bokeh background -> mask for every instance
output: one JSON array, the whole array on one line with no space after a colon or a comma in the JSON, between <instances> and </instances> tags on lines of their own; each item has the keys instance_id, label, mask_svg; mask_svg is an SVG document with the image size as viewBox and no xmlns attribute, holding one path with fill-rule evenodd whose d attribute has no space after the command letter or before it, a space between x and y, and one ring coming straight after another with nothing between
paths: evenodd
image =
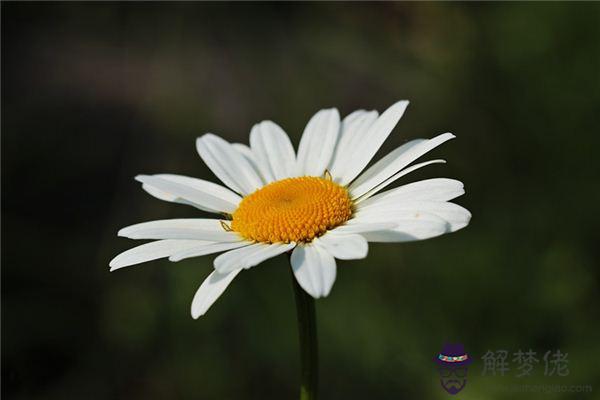
<instances>
[{"instance_id":1,"label":"bokeh background","mask_svg":"<svg viewBox=\"0 0 600 400\"><path fill-rule=\"evenodd\" d=\"M338 279L330 296L318 303L322 399L445 399L432 359L446 341L461 342L476 360L461 399L597 399L600 391L599 252L598 120L600 115L600 3L260 3L2 3L2 398L12 399L295 399L300 378L296 323L290 275L283 256L239 276L208 314L195 322L188 313L193 293L211 270L213 256L176 263L158 261L109 273L109 259L137 243L115 236L120 227L146 220L200 215L195 209L159 201L145 194L133 179L136 174L169 172L215 180L195 152L194 139L209 130L234 142L246 142L252 124L265 118L279 122L297 144L307 119L318 109L336 105L344 115L358 108L383 110L398 99L411 99L409 109L379 155L409 140L450 131L459 137L428 156L448 159L447 165L432 166L404 178L403 183L431 177L452 177L464 180L468 194L456 200L474 213L471 225L458 233L419 243L371 245L369 259L339 263ZM542 360L530 378L515 379L516 363L506 376L481 376L483 354L489 350L531 349L541 358L548 349L568 352L570 375L545 378ZM592 393L514 393L506 389L512 384L594 385Z\"/></svg>"}]
</instances>

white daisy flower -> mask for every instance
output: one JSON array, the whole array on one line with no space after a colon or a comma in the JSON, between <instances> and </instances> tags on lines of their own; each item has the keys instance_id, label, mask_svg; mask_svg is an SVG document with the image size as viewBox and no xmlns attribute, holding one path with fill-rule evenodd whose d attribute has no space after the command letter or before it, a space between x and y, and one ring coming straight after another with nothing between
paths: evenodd
<instances>
[{"instance_id":1,"label":"white daisy flower","mask_svg":"<svg viewBox=\"0 0 600 400\"><path fill-rule=\"evenodd\" d=\"M400 100L379 116L377 111L356 110L341 121L336 108L320 110L308 122L296 153L285 131L272 121L264 121L253 126L250 135L250 146L230 143L215 135L208 133L197 139L196 146L201 158L226 187L200 179L170 174L136 176L148 193L162 200L189 205L222 217L159 220L132 225L120 230L119 237L155 240L119 254L110 263L111 271L136 264L167 257L172 261L222 252L214 261L214 270L204 281L193 298L191 312L194 319L203 315L239 273L277 255L291 252L291 267L298 284L314 298L328 296L336 278L336 259L360 259L367 256L368 242L405 242L430 238L460 229L468 225L471 215L468 210L449 201L464 193L463 184L457 180L442 178L425 180L382 191L401 177L424 166L445 161L435 160L410 165L427 152L455 136L447 132L431 139L416 139L402 145L362 172L369 163L404 113L409 102Z\"/></svg>"}]
</instances>

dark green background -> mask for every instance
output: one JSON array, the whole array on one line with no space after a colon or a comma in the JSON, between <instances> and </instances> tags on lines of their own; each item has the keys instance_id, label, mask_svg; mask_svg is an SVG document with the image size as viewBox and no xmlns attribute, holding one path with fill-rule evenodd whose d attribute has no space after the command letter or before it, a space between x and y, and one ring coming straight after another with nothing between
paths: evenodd
<instances>
[{"instance_id":1,"label":"dark green background","mask_svg":"<svg viewBox=\"0 0 600 400\"><path fill-rule=\"evenodd\" d=\"M299 369L295 313L287 261L281 256L239 276L206 316L194 322L188 312L194 292L211 269L212 256L175 263L157 261L109 274L108 260L137 243L115 236L119 227L147 220L200 215L193 208L161 202L145 194L133 179L136 174L170 172L215 180L196 154L194 139L209 130L231 141L246 142L251 124L266 118L279 122L297 144L307 119L320 108L337 106L344 115L358 108L383 110L398 99L410 99L412 104L378 156L408 140L451 131L458 137L424 159L443 157L450 163L429 167L403 179L404 183L428 177L453 177L465 182L467 194L457 200L474 213L470 227L458 233L419 243L371 245L368 259L338 263L338 278L330 297L318 301L322 399L445 399L432 359L446 340L462 342L476 360L461 399L595 399L600 389L598 230L599 225L600 3L312 3L308 4L2 3L2 394L5 399L285 399L296 397ZM532 349L541 357L548 349L570 353L568 377L543 377L544 365L537 365L532 378L514 379L516 364L506 377L481 377L481 357L487 350ZM592 394L538 394L505 392L510 383L594 385Z\"/></svg>"}]
</instances>

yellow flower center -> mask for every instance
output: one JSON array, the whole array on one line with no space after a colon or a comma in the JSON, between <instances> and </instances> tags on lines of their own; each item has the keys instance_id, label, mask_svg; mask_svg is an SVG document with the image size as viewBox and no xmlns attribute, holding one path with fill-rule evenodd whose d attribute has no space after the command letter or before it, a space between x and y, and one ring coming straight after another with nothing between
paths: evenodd
<instances>
[{"instance_id":1,"label":"yellow flower center","mask_svg":"<svg viewBox=\"0 0 600 400\"><path fill-rule=\"evenodd\" d=\"M285 179L271 183L244 198L232 216L231 229L239 233L247 239L262 242L308 242L348 220L352 213L352 202L346 189L328 179L317 177L299 177Z\"/></svg>"}]
</instances>

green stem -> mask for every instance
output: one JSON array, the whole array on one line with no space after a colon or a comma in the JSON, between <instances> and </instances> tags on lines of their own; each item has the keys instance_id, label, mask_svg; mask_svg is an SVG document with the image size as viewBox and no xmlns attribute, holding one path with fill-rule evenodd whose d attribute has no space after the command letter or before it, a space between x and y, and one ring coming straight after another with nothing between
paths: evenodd
<instances>
[{"instance_id":1,"label":"green stem","mask_svg":"<svg viewBox=\"0 0 600 400\"><path fill-rule=\"evenodd\" d=\"M300 287L291 269L290 270L294 289L297 312L299 338L301 361L301 375L300 400L314 400L317 398L318 376L318 350L316 324L316 317L314 299Z\"/></svg>"}]
</instances>

